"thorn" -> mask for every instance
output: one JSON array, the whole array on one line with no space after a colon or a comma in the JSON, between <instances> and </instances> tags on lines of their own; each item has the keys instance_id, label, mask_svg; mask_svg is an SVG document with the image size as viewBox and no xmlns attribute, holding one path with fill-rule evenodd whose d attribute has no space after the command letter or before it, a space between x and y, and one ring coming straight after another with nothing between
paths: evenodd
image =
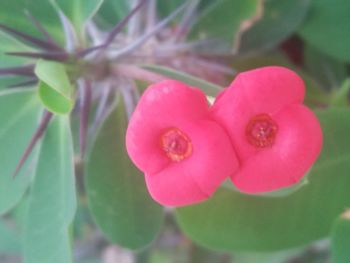
<instances>
[{"instance_id":1,"label":"thorn","mask_svg":"<svg viewBox=\"0 0 350 263\"><path fill-rule=\"evenodd\" d=\"M115 26L107 37L106 41L104 44L104 48L107 48L113 41L118 33L120 33L122 29L126 26L127 23L132 17L147 1L148 0L140 0L140 2L131 10L129 14L125 17Z\"/></svg>"},{"instance_id":2,"label":"thorn","mask_svg":"<svg viewBox=\"0 0 350 263\"><path fill-rule=\"evenodd\" d=\"M46 129L47 126L53 115L53 114L47 111L44 111L43 116L39 125L37 129L33 135L29 143L20 159L20 160L12 177L16 177L23 166L28 157L32 151L34 147L43 134Z\"/></svg>"},{"instance_id":3,"label":"thorn","mask_svg":"<svg viewBox=\"0 0 350 263\"><path fill-rule=\"evenodd\" d=\"M51 43L40 39L29 35L25 33L18 31L12 28L0 23L0 30L1 30L15 36L16 37L20 38L23 40L33 44L34 45L45 50L51 51L49 50L55 50L62 51L62 49Z\"/></svg>"},{"instance_id":4,"label":"thorn","mask_svg":"<svg viewBox=\"0 0 350 263\"><path fill-rule=\"evenodd\" d=\"M26 57L35 58L40 58L48 60L60 61L64 61L68 59L69 57L69 56L65 51L63 52L58 52L54 51L52 52L8 52L4 53L7 55L14 56Z\"/></svg>"},{"instance_id":5,"label":"thorn","mask_svg":"<svg viewBox=\"0 0 350 263\"><path fill-rule=\"evenodd\" d=\"M86 49L81 51L77 53L77 57L80 58L85 56L89 54L94 51L101 49L106 49L113 41L117 35L117 34L121 32L128 22L132 17L148 0L141 0L130 12L127 16L122 19L111 31L107 37L104 43L97 46Z\"/></svg>"},{"instance_id":6,"label":"thorn","mask_svg":"<svg viewBox=\"0 0 350 263\"><path fill-rule=\"evenodd\" d=\"M26 81L25 81L9 85L6 87L11 88L26 87L35 85L36 83L37 85L38 80L36 79L31 79Z\"/></svg>"},{"instance_id":7,"label":"thorn","mask_svg":"<svg viewBox=\"0 0 350 263\"><path fill-rule=\"evenodd\" d=\"M59 9L58 13L63 29L65 37L66 43L66 48L68 51L69 52L73 52L77 46L77 35L75 30L71 22L64 13L60 10Z\"/></svg>"},{"instance_id":8,"label":"thorn","mask_svg":"<svg viewBox=\"0 0 350 263\"><path fill-rule=\"evenodd\" d=\"M149 31L144 34L139 38L129 45L116 51L112 56L113 59L115 59L125 55L133 51L144 44L147 40L156 34L160 31L178 15L189 5L189 2L185 2L173 12L168 16L162 20L156 25L155 25L153 29Z\"/></svg>"},{"instance_id":9,"label":"thorn","mask_svg":"<svg viewBox=\"0 0 350 263\"><path fill-rule=\"evenodd\" d=\"M34 65L32 64L29 65L16 67L2 68L0 68L0 76L3 75L13 75L30 76L35 76L34 73Z\"/></svg>"},{"instance_id":10,"label":"thorn","mask_svg":"<svg viewBox=\"0 0 350 263\"><path fill-rule=\"evenodd\" d=\"M37 29L40 33L42 33L45 38L46 38L47 42L51 43L52 45L56 46L57 49L61 49L63 50L53 39L50 35L45 29L39 21L27 10L26 9L25 13L28 18Z\"/></svg>"},{"instance_id":11,"label":"thorn","mask_svg":"<svg viewBox=\"0 0 350 263\"><path fill-rule=\"evenodd\" d=\"M97 107L92 125L89 132L90 136L92 136L96 131L100 125L107 110L108 106L108 99L110 95L112 88L111 83L105 83L101 88L102 92L100 95Z\"/></svg>"},{"instance_id":12,"label":"thorn","mask_svg":"<svg viewBox=\"0 0 350 263\"><path fill-rule=\"evenodd\" d=\"M89 119L91 103L91 85L90 81L84 79L82 84L81 82L81 96L80 117L80 135L79 139L80 145L80 154L82 161L84 156L86 147L86 143L87 131Z\"/></svg>"}]
</instances>

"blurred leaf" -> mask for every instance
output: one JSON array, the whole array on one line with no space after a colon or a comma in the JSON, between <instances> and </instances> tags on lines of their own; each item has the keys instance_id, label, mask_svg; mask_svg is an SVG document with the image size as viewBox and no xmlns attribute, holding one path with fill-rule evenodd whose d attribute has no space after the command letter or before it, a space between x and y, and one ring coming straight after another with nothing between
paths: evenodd
<instances>
[{"instance_id":1,"label":"blurred leaf","mask_svg":"<svg viewBox=\"0 0 350 263\"><path fill-rule=\"evenodd\" d=\"M57 40L63 42L64 37L59 18L57 13L52 5L49 0L16 0L12 1L1 1L0 16L0 22L12 27L23 32L36 36L41 36L41 34L30 21L25 14L25 12L28 12L39 21L52 36Z\"/></svg>"},{"instance_id":2,"label":"blurred leaf","mask_svg":"<svg viewBox=\"0 0 350 263\"><path fill-rule=\"evenodd\" d=\"M243 34L240 42L239 51L242 53L257 52L263 50L270 49L276 46L292 34L301 23L305 17L310 6L311 0L265 0L263 18L245 32Z\"/></svg>"},{"instance_id":3,"label":"blurred leaf","mask_svg":"<svg viewBox=\"0 0 350 263\"><path fill-rule=\"evenodd\" d=\"M302 38L311 45L326 54L341 61L350 62L350 34L349 36L350 24L349 14L350 6L350 1L346 0L312 0L311 9L308 17L299 32Z\"/></svg>"},{"instance_id":4,"label":"blurred leaf","mask_svg":"<svg viewBox=\"0 0 350 263\"><path fill-rule=\"evenodd\" d=\"M41 109L40 103L37 99L33 90L19 90L13 90L0 92L0 153L1 166L0 171L0 215L8 212L21 198L26 190L31 179L31 175L35 169L36 157L36 150L31 154L17 176L13 177L17 165L37 125Z\"/></svg>"},{"instance_id":5,"label":"blurred leaf","mask_svg":"<svg viewBox=\"0 0 350 263\"><path fill-rule=\"evenodd\" d=\"M350 78L347 78L343 83L339 89L335 90L335 91L331 100L330 104L334 107L347 107L349 106L350 82Z\"/></svg>"},{"instance_id":6,"label":"blurred leaf","mask_svg":"<svg viewBox=\"0 0 350 263\"><path fill-rule=\"evenodd\" d=\"M35 73L40 80L39 85L39 95L42 102L48 109L50 111L61 114L66 114L70 112L74 105L74 89L70 82L64 66L60 63L42 60L39 60L36 65L35 69Z\"/></svg>"},{"instance_id":7,"label":"blurred leaf","mask_svg":"<svg viewBox=\"0 0 350 263\"><path fill-rule=\"evenodd\" d=\"M98 134L90 155L87 168L86 186L90 209L98 225L106 236L113 242L131 249L137 249L145 246L153 240L158 232L163 220L163 215L162 208L152 200L147 191L143 175L131 162L127 155L125 148L125 133L127 122L122 103L109 115Z\"/></svg>"},{"instance_id":8,"label":"blurred leaf","mask_svg":"<svg viewBox=\"0 0 350 263\"><path fill-rule=\"evenodd\" d=\"M73 219L76 208L75 179L73 157L72 141L69 124L68 117L57 117L52 120L44 137L42 144L34 183L30 193L30 198L25 225L24 234L24 257L26 263L36 263L40 262L51 263L67 263L72 262L72 259L68 229Z\"/></svg>"},{"instance_id":9,"label":"blurred leaf","mask_svg":"<svg viewBox=\"0 0 350 263\"><path fill-rule=\"evenodd\" d=\"M323 87L329 90L333 88L339 88L339 87L343 81L347 76L347 69L345 64L334 59L326 55L321 53L314 49L310 45L306 45L304 51L305 67L310 73L318 82Z\"/></svg>"},{"instance_id":10,"label":"blurred leaf","mask_svg":"<svg viewBox=\"0 0 350 263\"><path fill-rule=\"evenodd\" d=\"M0 219L0 255L3 253L9 253L13 254L15 253L19 253L21 248L20 243L20 238L18 234L13 228L8 225L5 221Z\"/></svg>"},{"instance_id":11,"label":"blurred leaf","mask_svg":"<svg viewBox=\"0 0 350 263\"><path fill-rule=\"evenodd\" d=\"M215 96L219 93L222 88L219 86L213 83L208 82L202 79L195 77L183 72L177 71L173 69L162 66L152 65L143 65L142 67L153 72L169 77L169 78L181 81L189 85L200 88L205 93L210 96Z\"/></svg>"},{"instance_id":12,"label":"blurred leaf","mask_svg":"<svg viewBox=\"0 0 350 263\"><path fill-rule=\"evenodd\" d=\"M84 26L85 22L93 17L99 9L104 1L105 0L53 0L57 5L70 20L76 28L77 32L81 32L84 30ZM120 2L118 1L120 0L116 1L114 2Z\"/></svg>"},{"instance_id":13,"label":"blurred leaf","mask_svg":"<svg viewBox=\"0 0 350 263\"><path fill-rule=\"evenodd\" d=\"M259 0L252 0L248 1L244 0L217 0L208 5L202 12L191 29L190 33L191 37L214 40L222 40L224 45L221 47L218 46L209 51L217 54L223 51L231 51L235 45L233 41L237 41L236 36L237 34L246 29L247 24L253 23L256 19L260 12L259 8ZM219 50L223 48L225 50Z\"/></svg>"},{"instance_id":14,"label":"blurred leaf","mask_svg":"<svg viewBox=\"0 0 350 263\"><path fill-rule=\"evenodd\" d=\"M333 225L331 236L332 238L331 250L332 254L332 262L335 263L348 263L350 258L350 218L349 211L345 211L340 217L336 219Z\"/></svg>"},{"instance_id":15,"label":"blurred leaf","mask_svg":"<svg viewBox=\"0 0 350 263\"><path fill-rule=\"evenodd\" d=\"M312 170L309 184L293 194L286 197L276 198L258 197L241 194L222 188L208 201L197 205L181 208L176 211L178 221L183 231L200 244L216 249L233 250L267 251L284 249L303 245L328 235L333 221L345 207L350 206L350 192L348 188L350 181L349 171L350 167L350 142L348 138L350 131L350 109L330 109L317 112L324 134L324 144L322 153Z\"/></svg>"},{"instance_id":16,"label":"blurred leaf","mask_svg":"<svg viewBox=\"0 0 350 263\"><path fill-rule=\"evenodd\" d=\"M130 1L126 0L117 0L119 1L111 0L104 0L100 8L97 13L96 20L101 23L102 23L102 25L111 27L117 24L118 20L119 21L126 16L129 12L131 8L130 7Z\"/></svg>"}]
</instances>

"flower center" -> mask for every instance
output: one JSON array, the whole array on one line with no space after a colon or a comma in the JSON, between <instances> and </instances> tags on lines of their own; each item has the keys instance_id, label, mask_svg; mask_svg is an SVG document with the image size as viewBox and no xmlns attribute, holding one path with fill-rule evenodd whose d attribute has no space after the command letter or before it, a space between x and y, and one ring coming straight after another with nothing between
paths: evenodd
<instances>
[{"instance_id":1,"label":"flower center","mask_svg":"<svg viewBox=\"0 0 350 263\"><path fill-rule=\"evenodd\" d=\"M268 147L273 145L278 129L277 125L271 117L267 114L260 114L255 116L249 121L249 122L246 128L246 135L248 142L254 146L259 148L263 148Z\"/></svg>"},{"instance_id":2,"label":"flower center","mask_svg":"<svg viewBox=\"0 0 350 263\"><path fill-rule=\"evenodd\" d=\"M174 161L180 161L191 155L192 151L192 144L190 140L186 134L185 134L180 130L176 128L171 128L162 134L161 139L161 144L162 148L170 159Z\"/></svg>"}]
</instances>

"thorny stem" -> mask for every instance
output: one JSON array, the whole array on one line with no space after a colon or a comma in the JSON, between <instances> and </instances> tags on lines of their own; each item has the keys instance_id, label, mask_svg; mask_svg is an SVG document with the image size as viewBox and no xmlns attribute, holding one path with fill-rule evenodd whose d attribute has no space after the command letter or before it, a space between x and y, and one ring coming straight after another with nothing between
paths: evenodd
<instances>
[{"instance_id":1,"label":"thorny stem","mask_svg":"<svg viewBox=\"0 0 350 263\"><path fill-rule=\"evenodd\" d=\"M39 125L37 129L33 135L21 158L19 162L13 175L14 178L19 172L23 166L25 162L40 138L41 138L45 130L53 115L51 112L45 111L44 110L43 116Z\"/></svg>"}]
</instances>

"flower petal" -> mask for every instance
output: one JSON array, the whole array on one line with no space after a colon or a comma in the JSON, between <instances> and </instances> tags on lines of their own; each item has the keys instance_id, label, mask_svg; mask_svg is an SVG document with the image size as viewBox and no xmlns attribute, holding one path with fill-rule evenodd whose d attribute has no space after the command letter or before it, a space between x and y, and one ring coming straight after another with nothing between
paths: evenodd
<instances>
[{"instance_id":1,"label":"flower petal","mask_svg":"<svg viewBox=\"0 0 350 263\"><path fill-rule=\"evenodd\" d=\"M270 148L266 148L260 149L258 153L247 160L244 163L239 172L232 176L232 180L234 184L240 191L248 193L258 193L267 192L290 186L299 182L304 175L309 170L321 151L322 141L322 132L318 121L314 114L306 107L302 105L292 105L272 116L278 126L278 133L274 145Z\"/></svg>"},{"instance_id":2,"label":"flower petal","mask_svg":"<svg viewBox=\"0 0 350 263\"><path fill-rule=\"evenodd\" d=\"M246 126L251 118L258 114L273 114L292 104L301 103L304 97L304 85L302 80L295 72L283 67L271 66L240 73L229 87L222 92L217 98L211 109L212 116L217 121L227 130L231 138L239 159L242 162L257 152L257 149L251 145L244 139Z\"/></svg>"},{"instance_id":3,"label":"flower petal","mask_svg":"<svg viewBox=\"0 0 350 263\"><path fill-rule=\"evenodd\" d=\"M161 171L159 173L146 175L146 180L148 188L153 198L160 203L164 205L175 206L187 205L199 202L208 198L226 178L234 173L238 167L238 162L228 137L224 130L214 122L205 120L194 123L190 123L186 126L182 127L183 131L192 139L193 151L191 156L179 162L173 162Z\"/></svg>"},{"instance_id":4,"label":"flower petal","mask_svg":"<svg viewBox=\"0 0 350 263\"><path fill-rule=\"evenodd\" d=\"M130 120L126 136L126 143L128 154L138 168L146 173L154 173L159 171L169 164L169 160L159 146L161 133L166 129L170 127L181 127L183 124L193 120L206 117L209 106L205 94L197 88L191 88L180 82L173 80L166 80L151 86L145 91L138 104Z\"/></svg>"}]
</instances>

